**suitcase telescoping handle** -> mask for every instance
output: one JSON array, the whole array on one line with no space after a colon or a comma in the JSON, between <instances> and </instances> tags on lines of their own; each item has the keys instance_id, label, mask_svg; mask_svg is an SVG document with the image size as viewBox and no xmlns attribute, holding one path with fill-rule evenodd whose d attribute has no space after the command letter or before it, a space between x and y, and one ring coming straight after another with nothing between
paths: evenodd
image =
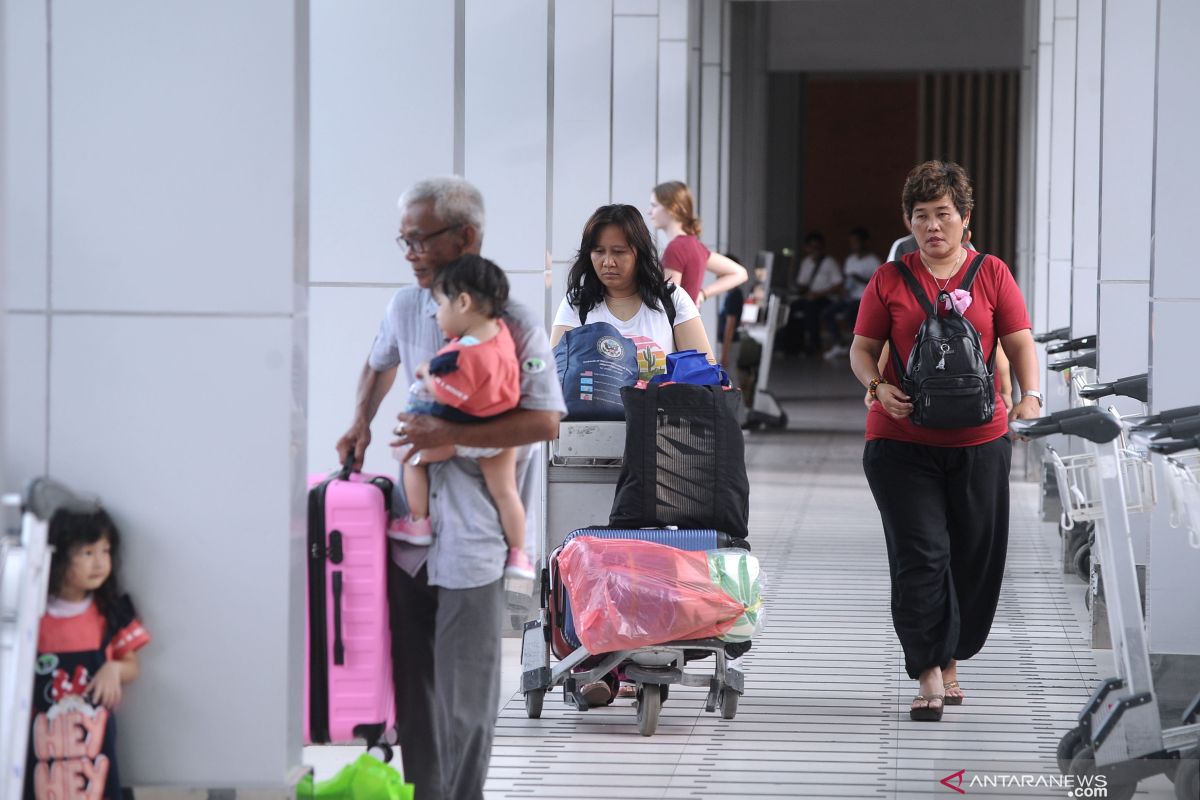
<instances>
[{"instance_id":1,"label":"suitcase telescoping handle","mask_svg":"<svg viewBox=\"0 0 1200 800\"><path fill-rule=\"evenodd\" d=\"M349 452L343 464L340 472L337 477L341 480L349 480L350 476L354 470L353 468L356 458L356 451L352 448Z\"/></svg>"}]
</instances>

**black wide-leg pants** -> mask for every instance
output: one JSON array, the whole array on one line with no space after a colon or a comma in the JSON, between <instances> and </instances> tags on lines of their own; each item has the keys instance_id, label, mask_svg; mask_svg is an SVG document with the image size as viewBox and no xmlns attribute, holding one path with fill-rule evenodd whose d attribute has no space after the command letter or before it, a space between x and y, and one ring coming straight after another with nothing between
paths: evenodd
<instances>
[{"instance_id":1,"label":"black wide-leg pants","mask_svg":"<svg viewBox=\"0 0 1200 800\"><path fill-rule=\"evenodd\" d=\"M932 666L947 667L951 659L964 660L978 653L987 639L998 603L1006 556L1009 515L1009 476L1012 444L1006 436L981 445L964 447L938 447L884 439L868 440L864 450L864 470L882 518L889 559L893 623L904 651L907 674L913 679Z\"/></svg>"}]
</instances>

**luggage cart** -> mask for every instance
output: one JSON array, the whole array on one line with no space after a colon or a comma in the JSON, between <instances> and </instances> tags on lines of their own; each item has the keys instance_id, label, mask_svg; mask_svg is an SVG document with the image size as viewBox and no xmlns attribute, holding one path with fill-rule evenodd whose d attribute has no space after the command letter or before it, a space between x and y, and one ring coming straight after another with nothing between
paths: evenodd
<instances>
[{"instance_id":1,"label":"luggage cart","mask_svg":"<svg viewBox=\"0 0 1200 800\"><path fill-rule=\"evenodd\" d=\"M579 689L625 663L625 676L637 685L637 714L638 730L644 736L653 735L671 683L710 688L705 707L710 713L719 709L724 719L733 719L744 684L743 673L726 658L725 642L716 639L665 643L658 646L594 655L581 646L551 666L553 624L550 605L552 596L551 559L563 541L554 538L557 531L569 532L581 528L580 521L604 524L609 516L624 452L625 422L565 422L560 424L560 436L550 447L546 517L538 550L538 608L522 629L522 691L528 718L540 718L546 693L562 686L564 702L582 712L589 709ZM712 675L704 675L683 671L690 651L703 651L714 655Z\"/></svg>"},{"instance_id":2,"label":"luggage cart","mask_svg":"<svg viewBox=\"0 0 1200 800\"><path fill-rule=\"evenodd\" d=\"M528 718L539 719L547 691L562 686L564 703L584 712L590 708L580 689L620 667L626 681L636 685L638 732L644 736L653 736L671 684L708 688L705 706L708 713L719 710L724 719L734 719L744 687L743 671L731 664L726 652L727 642L715 638L657 643L653 645L605 653L593 653L569 640L565 618L570 618L569 599L557 579L555 565L557 550L542 563L543 588L537 617L526 623L522 645L522 689ZM655 533L677 539L681 549L717 549L723 535L711 530L648 529L641 531L582 529L572 532L566 540L583 535L612 539L639 538L650 541ZM711 675L686 670L687 662L697 660L697 654L714 657ZM550 658L553 650L562 658L552 668Z\"/></svg>"},{"instance_id":3,"label":"luggage cart","mask_svg":"<svg viewBox=\"0 0 1200 800\"><path fill-rule=\"evenodd\" d=\"M750 429L768 428L781 429L787 427L788 416L777 399L768 389L776 339L780 324L781 308L785 307L782 296L773 290L775 253L768 251L761 251L758 259L760 266L756 266L755 273L762 271L762 283L767 293L765 314L760 309L755 315L755 320L747 320L742 334L759 343L761 350L754 386L753 397L747 410L745 424Z\"/></svg>"},{"instance_id":4,"label":"luggage cart","mask_svg":"<svg viewBox=\"0 0 1200 800\"><path fill-rule=\"evenodd\" d=\"M0 497L0 508L6 517L16 511L21 517L15 536L9 532L7 519L0 518L0 705L7 717L0 726L0 797L19 798L24 790L27 750L30 725L38 626L45 609L52 551L48 543L48 524L54 512L63 506L91 511L97 501L76 494L53 480L39 477L31 483L23 495L11 494Z\"/></svg>"},{"instance_id":5,"label":"luggage cart","mask_svg":"<svg viewBox=\"0 0 1200 800\"><path fill-rule=\"evenodd\" d=\"M1125 470L1122 466L1122 421L1112 412L1093 406L1080 406L1034 420L1013 421L1010 426L1014 434L1035 439L1058 433L1085 439L1085 451L1093 460L1080 469L1088 510L1095 509L1096 543L1101 555L1100 566L1108 597L1107 612L1118 675L1100 684L1078 717L1078 725L1062 736L1056 754L1061 771L1078 776L1101 772L1108 777L1108 798L1132 798L1139 779L1161 773L1173 774L1173 759L1189 758L1200 742L1200 725L1194 718L1175 728L1163 728L1156 697L1141 606L1126 504Z\"/></svg>"},{"instance_id":6,"label":"luggage cart","mask_svg":"<svg viewBox=\"0 0 1200 800\"><path fill-rule=\"evenodd\" d=\"M1057 522L1061 520L1063 508L1057 493L1057 484L1054 478L1053 468L1046 456L1044 449L1045 442L1032 443L1033 452L1038 456L1033 462L1041 465L1040 485L1041 489L1041 500L1040 509L1042 522ZM1033 335L1036 343L1043 344L1052 344L1071 339L1071 330L1068 326ZM1064 542L1063 550L1064 572L1070 573L1070 553L1066 552L1066 536L1059 530Z\"/></svg>"},{"instance_id":7,"label":"luggage cart","mask_svg":"<svg viewBox=\"0 0 1200 800\"><path fill-rule=\"evenodd\" d=\"M1060 372L1068 388L1070 407L1093 405L1094 401L1079 396L1079 389L1092 383L1095 377L1096 356L1094 348L1096 341L1096 336L1085 336L1049 344L1046 349L1047 355L1069 354L1048 364L1048 370ZM1070 504L1061 494L1063 487L1055 481L1058 488L1060 535L1062 542L1063 573L1075 572L1082 581L1090 582L1090 543L1093 533L1093 524L1087 520L1076 526L1066 512ZM1075 445L1068 440L1056 448L1052 443L1046 443L1043 456L1047 471L1044 480L1048 481L1051 474L1058 475L1055 463L1059 448L1068 454Z\"/></svg>"},{"instance_id":8,"label":"luggage cart","mask_svg":"<svg viewBox=\"0 0 1200 800\"><path fill-rule=\"evenodd\" d=\"M1073 542L1064 554L1080 578L1090 583L1091 590L1088 594L1089 606L1099 589L1091 567L1094 537L1094 521L1100 512L1099 508L1089 508L1079 501L1088 494L1075 484L1088 473L1090 456L1086 453L1062 456L1051 446L1047 446L1047 454L1055 473L1060 498L1065 498L1060 528L1062 534ZM1154 470L1146 450L1131 447L1123 430L1121 436L1122 468L1126 470L1126 506L1129 513L1142 513L1152 509L1157 499ZM1148 374L1143 373L1103 384L1083 383L1084 374L1075 385L1073 392L1079 406L1093 405L1105 397L1120 396L1138 400L1142 405L1143 417L1147 409L1149 385Z\"/></svg>"},{"instance_id":9,"label":"luggage cart","mask_svg":"<svg viewBox=\"0 0 1200 800\"><path fill-rule=\"evenodd\" d=\"M1200 443L1189 443L1190 451L1166 456L1166 460L1171 511L1170 526L1187 530L1191 547L1200 550L1200 450L1196 450Z\"/></svg>"}]
</instances>

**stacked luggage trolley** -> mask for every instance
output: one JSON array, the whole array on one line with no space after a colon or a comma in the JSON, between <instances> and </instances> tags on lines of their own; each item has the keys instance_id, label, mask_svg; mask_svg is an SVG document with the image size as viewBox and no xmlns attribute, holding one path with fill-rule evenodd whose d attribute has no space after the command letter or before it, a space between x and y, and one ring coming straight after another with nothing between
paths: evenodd
<instances>
[{"instance_id":1,"label":"stacked luggage trolley","mask_svg":"<svg viewBox=\"0 0 1200 800\"><path fill-rule=\"evenodd\" d=\"M1177 797L1192 800L1200 793L1200 693L1190 702L1178 725L1167 726L1162 718L1152 672L1129 522L1129 513L1147 510L1155 500L1149 452L1169 457L1176 524L1188 526L1192 545L1199 547L1196 470L1200 455L1200 407L1169 410L1156 415L1120 418L1115 411L1084 404L1038 419L1012 422L1013 433L1034 439L1061 433L1084 441L1084 453L1071 456L1052 455L1066 514L1073 521L1094 524L1094 546L1106 597L1106 613L1118 675L1102 682L1079 714L1077 725L1063 735L1057 750L1058 765L1065 774L1104 773L1108 779L1108 798L1132 798L1140 779L1163 772L1174 781ZM1076 391L1085 400L1120 392L1144 400L1144 376L1134 376L1114 393L1114 385L1081 385Z\"/></svg>"},{"instance_id":2,"label":"stacked luggage trolley","mask_svg":"<svg viewBox=\"0 0 1200 800\"><path fill-rule=\"evenodd\" d=\"M672 685L708 688L705 709L730 720L736 715L739 699L744 691L744 677L727 650L731 643L720 638L688 638L594 652L585 647L576 624L579 610L572 607L572 598L561 568L565 548L599 547L614 540L624 540L632 548L644 543L667 546L699 558L720 550L744 554L748 549L743 540L712 529L660 527L643 528L580 524L608 519L626 444L624 422L563 422L559 438L551 447L546 516L540 548L538 609L523 628L521 689L528 718L540 719L546 694L561 689L564 704L581 712L590 709L581 689L614 673L636 689L636 715L639 734L653 736ZM555 531L570 531L560 543L551 539Z\"/></svg>"}]
</instances>

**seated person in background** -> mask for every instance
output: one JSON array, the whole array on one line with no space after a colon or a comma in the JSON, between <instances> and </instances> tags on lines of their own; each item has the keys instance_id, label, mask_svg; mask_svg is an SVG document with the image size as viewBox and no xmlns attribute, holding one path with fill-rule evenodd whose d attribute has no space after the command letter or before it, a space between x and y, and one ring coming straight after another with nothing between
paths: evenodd
<instances>
[{"instance_id":1,"label":"seated person in background","mask_svg":"<svg viewBox=\"0 0 1200 800\"><path fill-rule=\"evenodd\" d=\"M841 344L842 335L838 320L846 320L848 328L853 326L866 285L881 263L880 258L868 249L869 235L865 228L857 227L849 231L849 243L850 253L847 257L843 269L844 280L842 297L831 303L822 314L830 335L830 346L825 354L828 359L849 354L849 346Z\"/></svg>"},{"instance_id":2,"label":"seated person in background","mask_svg":"<svg viewBox=\"0 0 1200 800\"><path fill-rule=\"evenodd\" d=\"M810 354L821 353L820 331L821 313L842 292L843 278L837 261L825 253L825 240L820 232L811 232L805 240L805 256L799 267L795 288L802 296L791 305L792 315L802 317L805 343L803 349Z\"/></svg>"},{"instance_id":3,"label":"seated person in background","mask_svg":"<svg viewBox=\"0 0 1200 800\"><path fill-rule=\"evenodd\" d=\"M648 381L654 375L666 372L666 354L691 349L703 352L711 363L717 363L695 303L685 292L677 288L667 292L665 279L654 242L640 212L631 205L606 205L597 209L585 226L576 259L568 274L566 295L558 307L550 337L551 347L555 346L566 332L588 322L607 322L636 344L640 379ZM665 308L664 303L672 303L674 312L673 325Z\"/></svg>"},{"instance_id":4,"label":"seated person in background","mask_svg":"<svg viewBox=\"0 0 1200 800\"><path fill-rule=\"evenodd\" d=\"M420 364L414 374L417 380L410 389L408 413L428 414L458 422L477 422L511 411L520 401L520 373L514 341L502 318L508 300L509 286L503 270L491 261L471 253L457 257L435 274L430 288L437 305L436 322L449 341L428 363ZM429 515L429 478L426 465L459 456L477 459L488 491L496 506L509 551L504 574L531 580L535 570L525 550L526 513L517 487L516 470L517 448L477 448L449 445L412 454L407 446L394 449L402 465L402 479L410 514L391 523L389 537L415 545L431 545L433 530Z\"/></svg>"}]
</instances>

